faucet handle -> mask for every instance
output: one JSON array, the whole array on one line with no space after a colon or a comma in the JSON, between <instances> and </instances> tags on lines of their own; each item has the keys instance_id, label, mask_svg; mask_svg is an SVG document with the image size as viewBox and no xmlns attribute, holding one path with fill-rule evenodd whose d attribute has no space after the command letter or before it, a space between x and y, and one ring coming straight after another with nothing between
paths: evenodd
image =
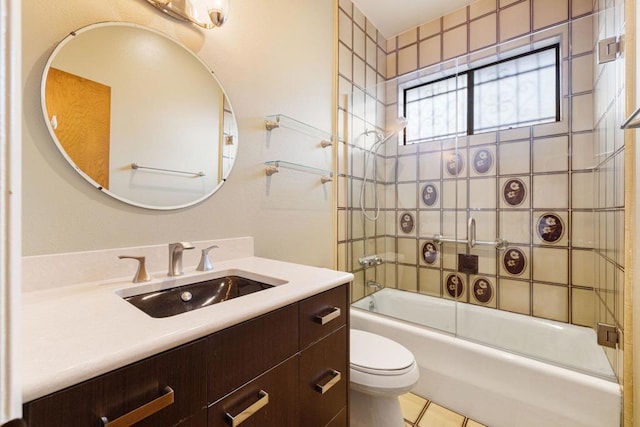
<instances>
[{"instance_id":1,"label":"faucet handle","mask_svg":"<svg viewBox=\"0 0 640 427\"><path fill-rule=\"evenodd\" d=\"M151 280L151 276L148 273L146 269L145 262L146 261L145 256L122 256L122 255L117 258L122 259L134 259L138 261L138 268L134 277L132 281L135 283L145 282Z\"/></svg>"},{"instance_id":2,"label":"faucet handle","mask_svg":"<svg viewBox=\"0 0 640 427\"><path fill-rule=\"evenodd\" d=\"M202 248L200 261L196 269L198 271L209 271L213 270L213 266L209 257L208 254L211 249L218 248L217 244L211 246L204 249L203 250Z\"/></svg>"}]
</instances>

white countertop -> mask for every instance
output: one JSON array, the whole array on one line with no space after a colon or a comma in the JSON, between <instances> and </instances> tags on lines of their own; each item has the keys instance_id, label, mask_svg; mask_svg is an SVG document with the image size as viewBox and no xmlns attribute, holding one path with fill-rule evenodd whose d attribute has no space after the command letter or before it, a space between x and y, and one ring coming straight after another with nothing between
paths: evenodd
<instances>
[{"instance_id":1,"label":"white countertop","mask_svg":"<svg viewBox=\"0 0 640 427\"><path fill-rule=\"evenodd\" d=\"M255 257L248 257L214 263L215 271L201 273L185 267L185 274L176 278L158 277L149 282L136 284L127 279L112 280L24 293L23 297L22 342L23 346L22 369L23 402L27 402L199 338L353 280L353 274L326 269L295 264ZM116 292L124 289L158 287L170 283L171 287L216 277L228 269L283 280L287 283L252 294L167 318L152 318L121 298Z\"/></svg>"}]
</instances>

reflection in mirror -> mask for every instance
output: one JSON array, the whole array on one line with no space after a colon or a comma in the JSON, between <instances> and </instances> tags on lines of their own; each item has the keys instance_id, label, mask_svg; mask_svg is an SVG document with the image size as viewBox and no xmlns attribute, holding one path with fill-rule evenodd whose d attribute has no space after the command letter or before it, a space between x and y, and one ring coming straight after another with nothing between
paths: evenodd
<instances>
[{"instance_id":1,"label":"reflection in mirror","mask_svg":"<svg viewBox=\"0 0 640 427\"><path fill-rule=\"evenodd\" d=\"M237 151L237 124L230 104L222 87L210 70L199 58L182 45L159 32L133 24L121 23L102 23L92 25L72 33L55 48L45 68L42 83L42 107L51 136L71 166L92 184L104 192L126 203L150 209L174 209L189 206L206 199L223 184L233 165Z\"/></svg>"}]
</instances>

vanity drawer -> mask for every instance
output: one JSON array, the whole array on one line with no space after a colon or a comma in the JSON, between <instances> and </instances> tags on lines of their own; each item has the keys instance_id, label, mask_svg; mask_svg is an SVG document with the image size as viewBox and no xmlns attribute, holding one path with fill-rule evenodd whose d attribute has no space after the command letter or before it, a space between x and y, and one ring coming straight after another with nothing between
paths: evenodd
<instances>
[{"instance_id":1,"label":"vanity drawer","mask_svg":"<svg viewBox=\"0 0 640 427\"><path fill-rule=\"evenodd\" d=\"M144 360L72 387L35 400L24 405L24 417L30 427L73 427L102 426L101 417L106 417L110 422L131 413L148 415L135 426L164 426L173 425L206 407L205 340L200 340L195 342ZM149 402L154 402L152 410L147 411L135 411Z\"/></svg>"},{"instance_id":2,"label":"vanity drawer","mask_svg":"<svg viewBox=\"0 0 640 427\"><path fill-rule=\"evenodd\" d=\"M338 287L314 296L300 302L300 349L303 349L346 324L348 316L348 285L343 285Z\"/></svg>"},{"instance_id":3,"label":"vanity drawer","mask_svg":"<svg viewBox=\"0 0 640 427\"><path fill-rule=\"evenodd\" d=\"M297 391L299 380L299 358L294 356L244 386L238 390L209 407L208 420L208 427L228 427L240 424L244 427L298 427L304 425L297 422L299 409Z\"/></svg>"},{"instance_id":4,"label":"vanity drawer","mask_svg":"<svg viewBox=\"0 0 640 427\"><path fill-rule=\"evenodd\" d=\"M307 427L323 427L329 424L347 404L347 399L349 380L349 366L347 358L348 350L348 327L344 326L302 352L300 356L300 387L299 391L301 408L299 425Z\"/></svg>"},{"instance_id":5,"label":"vanity drawer","mask_svg":"<svg viewBox=\"0 0 640 427\"><path fill-rule=\"evenodd\" d=\"M208 389L208 402L212 403L298 352L298 304L293 304L283 308L211 335L207 341L207 349L209 356L207 363Z\"/></svg>"}]
</instances>

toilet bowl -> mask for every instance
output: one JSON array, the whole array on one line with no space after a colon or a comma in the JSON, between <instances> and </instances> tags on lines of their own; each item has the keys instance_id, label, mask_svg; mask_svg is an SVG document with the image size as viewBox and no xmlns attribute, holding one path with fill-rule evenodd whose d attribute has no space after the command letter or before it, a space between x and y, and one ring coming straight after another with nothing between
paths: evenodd
<instances>
[{"instance_id":1,"label":"toilet bowl","mask_svg":"<svg viewBox=\"0 0 640 427\"><path fill-rule=\"evenodd\" d=\"M412 353L397 342L382 336L360 330L352 329L350 335L350 423L351 427L403 427L404 423L398 398L402 394L410 391L419 379L419 370Z\"/></svg>"}]
</instances>

